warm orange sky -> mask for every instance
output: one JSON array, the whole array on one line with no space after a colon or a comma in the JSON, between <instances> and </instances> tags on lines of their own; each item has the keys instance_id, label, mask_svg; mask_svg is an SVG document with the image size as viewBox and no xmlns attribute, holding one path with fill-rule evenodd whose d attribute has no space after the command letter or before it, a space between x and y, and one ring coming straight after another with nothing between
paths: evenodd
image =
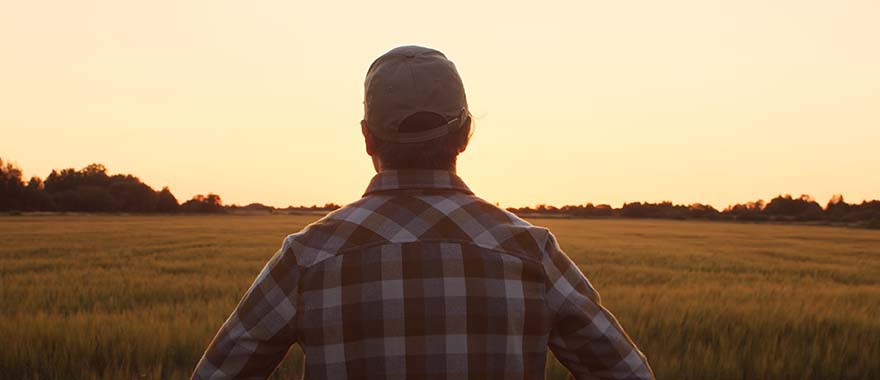
<instances>
[{"instance_id":1,"label":"warm orange sky","mask_svg":"<svg viewBox=\"0 0 880 380\"><path fill-rule=\"evenodd\" d=\"M880 196L880 1L628 1L526 2L353 2L113 1L59 2L11 1L0 3L0 157L17 162L28 175L46 176L51 169L103 163L114 173L133 173L157 189L167 184L182 202L197 193L216 192L228 203L260 202L280 206L331 202L346 203L359 197L373 172L359 132L364 73L374 58L398 44L420 44L443 50L459 67L478 126L470 147L459 160L459 172L479 196L502 205L609 203L615 206L627 201L707 202L719 207L782 193L811 194L822 203L839 191L851 202Z\"/></svg>"}]
</instances>

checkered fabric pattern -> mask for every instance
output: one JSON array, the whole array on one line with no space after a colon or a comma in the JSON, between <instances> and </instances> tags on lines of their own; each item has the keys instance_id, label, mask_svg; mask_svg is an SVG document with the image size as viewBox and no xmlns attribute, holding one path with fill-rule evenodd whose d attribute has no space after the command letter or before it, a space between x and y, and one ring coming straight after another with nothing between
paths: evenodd
<instances>
[{"instance_id":1,"label":"checkered fabric pattern","mask_svg":"<svg viewBox=\"0 0 880 380\"><path fill-rule=\"evenodd\" d=\"M654 377L644 355L638 350L609 311L601 306L598 294L575 264L563 253L553 235L473 195L461 179L449 171L383 171L374 177L362 199L331 213L284 240L282 247L269 261L211 343L194 372L193 379L266 379L295 342L306 354L305 379L543 379L548 346L577 379L649 379Z\"/></svg>"}]
</instances>

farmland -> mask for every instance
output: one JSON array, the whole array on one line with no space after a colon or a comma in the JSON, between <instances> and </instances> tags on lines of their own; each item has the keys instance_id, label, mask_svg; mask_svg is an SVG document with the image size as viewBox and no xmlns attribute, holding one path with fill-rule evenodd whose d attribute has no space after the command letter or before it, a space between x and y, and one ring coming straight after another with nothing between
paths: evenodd
<instances>
[{"instance_id":1,"label":"farmland","mask_svg":"<svg viewBox=\"0 0 880 380\"><path fill-rule=\"evenodd\" d=\"M659 379L880 379L880 252L880 231L831 227L638 220L535 219L533 223L549 227L601 294L604 304L612 310L649 359ZM0 217L0 373L3 379L150 379L187 377L209 341L268 258L278 249L283 238L318 217L312 215L218 216L30 215ZM273 378L295 377L303 359L295 348ZM549 378L561 378L566 372L556 364L548 366Z\"/></svg>"}]
</instances>

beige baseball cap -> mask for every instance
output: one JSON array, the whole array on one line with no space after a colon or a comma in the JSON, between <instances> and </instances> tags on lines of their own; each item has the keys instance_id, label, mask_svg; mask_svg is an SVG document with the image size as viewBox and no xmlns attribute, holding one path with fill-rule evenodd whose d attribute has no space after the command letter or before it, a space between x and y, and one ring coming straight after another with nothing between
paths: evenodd
<instances>
[{"instance_id":1,"label":"beige baseball cap","mask_svg":"<svg viewBox=\"0 0 880 380\"><path fill-rule=\"evenodd\" d=\"M466 97L462 82L454 64L442 53L433 49L417 46L402 46L393 49L379 57L371 65L365 78L364 120L367 127L374 135L383 140L401 143L412 143L428 141L445 135L462 127L469 116ZM411 132L400 132L399 127L406 118L418 112L429 112L438 114L445 118L447 123L425 131Z\"/></svg>"}]
</instances>

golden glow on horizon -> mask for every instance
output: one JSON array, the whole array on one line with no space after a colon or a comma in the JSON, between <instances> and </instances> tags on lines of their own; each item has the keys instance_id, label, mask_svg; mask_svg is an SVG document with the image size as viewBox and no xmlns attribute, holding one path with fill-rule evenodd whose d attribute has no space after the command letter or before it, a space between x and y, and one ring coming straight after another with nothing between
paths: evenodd
<instances>
[{"instance_id":1,"label":"golden glow on horizon","mask_svg":"<svg viewBox=\"0 0 880 380\"><path fill-rule=\"evenodd\" d=\"M478 124L473 141L459 161L459 173L482 198L508 206L642 201L705 202L720 207L783 193L810 194L823 204L834 193L842 193L849 202L880 197L880 48L880 2L739 1L711 2L694 0L663 2L604 2L542 3L540 7L519 6L506 2L382 3L370 2L297 4L271 1L254 4L206 1L110 1L45 3L7 1L0 10L0 157L18 162L28 176L46 177L50 170L102 162L114 173L132 173L157 189L167 184L182 202L197 193L218 192L226 203L260 202L277 206L350 202L359 197L373 173L360 136L362 79L373 58L402 43L440 48L458 65Z\"/></svg>"}]
</instances>

